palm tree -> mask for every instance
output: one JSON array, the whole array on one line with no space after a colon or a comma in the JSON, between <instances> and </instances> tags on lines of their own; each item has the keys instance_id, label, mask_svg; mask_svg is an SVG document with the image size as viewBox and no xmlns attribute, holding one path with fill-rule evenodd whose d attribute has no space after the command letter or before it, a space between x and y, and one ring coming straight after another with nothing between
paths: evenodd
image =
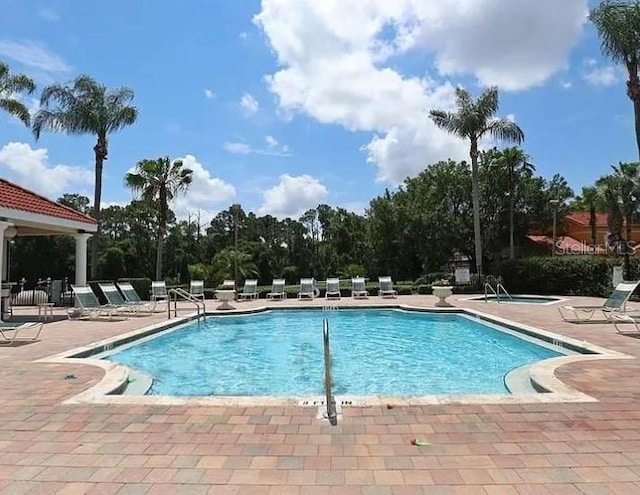
<instances>
[{"instance_id":1,"label":"palm tree","mask_svg":"<svg viewBox=\"0 0 640 495\"><path fill-rule=\"evenodd\" d=\"M598 190L596 187L583 187L582 192L582 199L585 204L589 208L590 218L589 225L590 225L592 245L595 246L597 245L597 204L599 199Z\"/></svg>"},{"instance_id":2,"label":"palm tree","mask_svg":"<svg viewBox=\"0 0 640 495\"><path fill-rule=\"evenodd\" d=\"M636 1L631 2L619 0L605 0L598 7L591 10L589 17L590 21L596 26L601 42L601 51L615 62L624 64L628 74L627 87L627 95L632 102L634 108L636 140L639 154L640 156L640 80L638 72L640 61L640 2Z\"/></svg>"},{"instance_id":3,"label":"palm tree","mask_svg":"<svg viewBox=\"0 0 640 495\"><path fill-rule=\"evenodd\" d=\"M518 125L508 119L499 119L495 117L499 108L499 96L497 87L486 88L475 102L469 92L463 88L458 87L455 91L457 111L453 112L440 110L430 110L430 117L436 126L452 134L470 141L470 155L472 167L472 189L476 267L478 276L482 277L482 245L480 223L478 164L478 143L485 135L497 140L513 142L520 144L524 139L524 134Z\"/></svg>"},{"instance_id":4,"label":"palm tree","mask_svg":"<svg viewBox=\"0 0 640 495\"><path fill-rule=\"evenodd\" d=\"M79 135L90 134L97 136L97 142L94 147L95 161L95 180L93 217L100 223L100 214L103 162L107 159L108 149L108 135L136 122L138 114L137 108L129 104L134 96L133 90L123 87L110 90L85 74L75 79L72 85L53 84L44 89L41 96L41 109L35 115L33 126L34 134L37 140L43 131L60 132ZM91 264L91 275L94 279L97 275L98 243L95 239L92 243Z\"/></svg>"},{"instance_id":5,"label":"palm tree","mask_svg":"<svg viewBox=\"0 0 640 495\"><path fill-rule=\"evenodd\" d=\"M515 176L521 174L532 174L535 170L535 166L528 162L529 157L521 148L515 147L511 147L503 150L495 160L495 164L507 171L508 179L508 191L510 202L509 206L510 222L510 248L509 253L510 259L515 259L514 232L515 189Z\"/></svg>"},{"instance_id":6,"label":"palm tree","mask_svg":"<svg viewBox=\"0 0 640 495\"><path fill-rule=\"evenodd\" d=\"M127 173L125 177L125 185L135 193L139 193L145 201L152 205L156 205L158 214L156 266L155 280L162 280L162 251L164 238L166 234L169 210L169 204L178 194L186 192L192 181L193 171L187 168L183 168L183 162L179 160L171 161L168 156L154 160L141 160L136 164L135 173Z\"/></svg>"},{"instance_id":7,"label":"palm tree","mask_svg":"<svg viewBox=\"0 0 640 495\"><path fill-rule=\"evenodd\" d=\"M0 61L0 109L5 111L21 120L26 126L30 126L30 114L28 109L22 102L15 98L18 94L23 93L32 94L35 89L35 85L34 81L25 75L19 74L11 74L8 66Z\"/></svg>"}]
</instances>

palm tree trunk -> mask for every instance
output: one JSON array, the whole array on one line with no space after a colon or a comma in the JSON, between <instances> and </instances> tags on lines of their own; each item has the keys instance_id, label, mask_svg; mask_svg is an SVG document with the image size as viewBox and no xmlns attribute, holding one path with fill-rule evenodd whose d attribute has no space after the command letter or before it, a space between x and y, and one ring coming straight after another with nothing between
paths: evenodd
<instances>
[{"instance_id":1,"label":"palm tree trunk","mask_svg":"<svg viewBox=\"0 0 640 495\"><path fill-rule=\"evenodd\" d=\"M158 281L162 280L162 266L163 244L163 236L161 232L158 232L157 246L156 261L155 280Z\"/></svg>"},{"instance_id":2,"label":"palm tree trunk","mask_svg":"<svg viewBox=\"0 0 640 495\"><path fill-rule=\"evenodd\" d=\"M474 231L474 241L476 264L476 271L478 276L482 278L483 272L482 267L483 263L482 254L482 243L480 219L479 189L478 166L478 152L477 139L471 139L470 153L472 169L472 197L473 209Z\"/></svg>"},{"instance_id":3,"label":"palm tree trunk","mask_svg":"<svg viewBox=\"0 0 640 495\"><path fill-rule=\"evenodd\" d=\"M510 259L515 259L514 233L514 206L515 202L513 181L514 175L512 167L509 167L509 183L510 205L510 251L509 253Z\"/></svg>"},{"instance_id":4,"label":"palm tree trunk","mask_svg":"<svg viewBox=\"0 0 640 495\"><path fill-rule=\"evenodd\" d=\"M595 205L594 203L591 203L590 208L590 223L591 231L592 245L595 246L597 245L597 219Z\"/></svg>"},{"instance_id":5,"label":"palm tree trunk","mask_svg":"<svg viewBox=\"0 0 640 495\"><path fill-rule=\"evenodd\" d=\"M637 73L637 68L635 64L627 64L627 68L629 75L629 79L627 82L627 94L633 103L635 124L636 142L639 156L640 158L640 82Z\"/></svg>"},{"instance_id":6,"label":"palm tree trunk","mask_svg":"<svg viewBox=\"0 0 640 495\"><path fill-rule=\"evenodd\" d=\"M93 217L98 221L98 230L93 237L91 244L91 262L90 271L91 279L97 280L98 258L98 248L100 233L100 215L102 180L103 163L107 156L107 147L106 138L99 136L96 145L94 146L95 162L95 175L94 198Z\"/></svg>"}]
</instances>

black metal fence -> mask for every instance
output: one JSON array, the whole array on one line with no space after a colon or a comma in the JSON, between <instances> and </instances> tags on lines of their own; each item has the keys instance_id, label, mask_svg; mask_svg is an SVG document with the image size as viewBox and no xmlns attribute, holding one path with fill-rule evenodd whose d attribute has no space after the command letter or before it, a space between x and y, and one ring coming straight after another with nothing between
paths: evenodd
<instances>
[{"instance_id":1,"label":"black metal fence","mask_svg":"<svg viewBox=\"0 0 640 495\"><path fill-rule=\"evenodd\" d=\"M57 306L73 306L73 295L70 284L67 278L60 280L53 280L50 278L34 280L27 280L23 278L19 282L12 284L11 291L11 302L12 306L32 306L45 303L53 303Z\"/></svg>"}]
</instances>

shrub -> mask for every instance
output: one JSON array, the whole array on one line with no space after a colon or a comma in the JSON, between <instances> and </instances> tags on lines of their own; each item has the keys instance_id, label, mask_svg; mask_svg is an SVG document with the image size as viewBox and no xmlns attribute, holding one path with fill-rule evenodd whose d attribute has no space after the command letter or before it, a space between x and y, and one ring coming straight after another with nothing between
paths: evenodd
<instances>
[{"instance_id":1,"label":"shrub","mask_svg":"<svg viewBox=\"0 0 640 495\"><path fill-rule=\"evenodd\" d=\"M612 267L621 264L621 259L593 256L579 257L575 256L559 256L555 257L535 257L503 261L498 268L508 292L515 293L548 294L594 296L604 297L611 291Z\"/></svg>"}]
</instances>

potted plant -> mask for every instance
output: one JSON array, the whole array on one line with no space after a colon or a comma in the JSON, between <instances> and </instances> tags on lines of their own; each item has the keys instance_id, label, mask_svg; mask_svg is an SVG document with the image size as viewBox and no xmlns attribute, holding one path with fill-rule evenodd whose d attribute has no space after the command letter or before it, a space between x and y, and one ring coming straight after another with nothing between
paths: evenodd
<instances>
[{"instance_id":1,"label":"potted plant","mask_svg":"<svg viewBox=\"0 0 640 495\"><path fill-rule=\"evenodd\" d=\"M451 296L453 287L451 285L448 279L440 279L433 282L432 287L432 292L434 296L438 297L439 300L435 303L435 307L451 307L452 305L446 301L446 298Z\"/></svg>"}]
</instances>

